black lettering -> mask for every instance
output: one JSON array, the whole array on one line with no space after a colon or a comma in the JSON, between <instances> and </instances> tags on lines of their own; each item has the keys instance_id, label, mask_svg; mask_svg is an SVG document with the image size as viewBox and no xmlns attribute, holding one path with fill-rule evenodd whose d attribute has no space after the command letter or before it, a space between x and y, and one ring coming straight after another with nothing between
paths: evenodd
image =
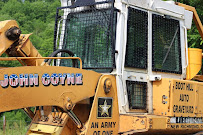
<instances>
[{"instance_id":1,"label":"black lettering","mask_svg":"<svg viewBox=\"0 0 203 135\"><path fill-rule=\"evenodd\" d=\"M186 95L186 101L189 102L189 95Z\"/></svg>"},{"instance_id":2,"label":"black lettering","mask_svg":"<svg viewBox=\"0 0 203 135\"><path fill-rule=\"evenodd\" d=\"M185 91L185 83L183 83L183 88Z\"/></svg>"},{"instance_id":3,"label":"black lettering","mask_svg":"<svg viewBox=\"0 0 203 135\"><path fill-rule=\"evenodd\" d=\"M191 84L187 84L186 89L186 90L191 91L193 91L193 85Z\"/></svg>"},{"instance_id":4,"label":"black lettering","mask_svg":"<svg viewBox=\"0 0 203 135\"><path fill-rule=\"evenodd\" d=\"M190 84L187 84L186 89L187 90L189 90Z\"/></svg>"},{"instance_id":5,"label":"black lettering","mask_svg":"<svg viewBox=\"0 0 203 135\"><path fill-rule=\"evenodd\" d=\"M104 125L104 123L102 121L101 128L105 128Z\"/></svg>"},{"instance_id":6,"label":"black lettering","mask_svg":"<svg viewBox=\"0 0 203 135\"><path fill-rule=\"evenodd\" d=\"M115 129L116 122L113 122L114 127Z\"/></svg>"},{"instance_id":7,"label":"black lettering","mask_svg":"<svg viewBox=\"0 0 203 135\"><path fill-rule=\"evenodd\" d=\"M179 106L179 110L178 108L180 114L181 112L182 114L182 106Z\"/></svg>"},{"instance_id":8,"label":"black lettering","mask_svg":"<svg viewBox=\"0 0 203 135\"><path fill-rule=\"evenodd\" d=\"M175 125L171 125L171 128L175 128Z\"/></svg>"},{"instance_id":9,"label":"black lettering","mask_svg":"<svg viewBox=\"0 0 203 135\"><path fill-rule=\"evenodd\" d=\"M95 131L94 130L93 135L100 135L100 131Z\"/></svg>"},{"instance_id":10,"label":"black lettering","mask_svg":"<svg viewBox=\"0 0 203 135\"><path fill-rule=\"evenodd\" d=\"M180 94L180 97L179 101L183 101L182 94Z\"/></svg>"},{"instance_id":11,"label":"black lettering","mask_svg":"<svg viewBox=\"0 0 203 135\"><path fill-rule=\"evenodd\" d=\"M102 135L113 135L113 131L111 130L109 131L104 131L103 130Z\"/></svg>"},{"instance_id":12,"label":"black lettering","mask_svg":"<svg viewBox=\"0 0 203 135\"><path fill-rule=\"evenodd\" d=\"M98 122L92 122L91 127L92 128L98 128Z\"/></svg>"},{"instance_id":13,"label":"black lettering","mask_svg":"<svg viewBox=\"0 0 203 135\"><path fill-rule=\"evenodd\" d=\"M184 114L185 112L185 106L183 106L182 111Z\"/></svg>"},{"instance_id":14,"label":"black lettering","mask_svg":"<svg viewBox=\"0 0 203 135\"><path fill-rule=\"evenodd\" d=\"M116 124L116 122L102 122L101 124L101 128L115 128ZM98 122L96 123L92 124L94 123L91 124L91 128L94 127L94 128L98 128L99 127L98 124L99 126Z\"/></svg>"},{"instance_id":15,"label":"black lettering","mask_svg":"<svg viewBox=\"0 0 203 135\"><path fill-rule=\"evenodd\" d=\"M193 85L191 85L190 91L193 91Z\"/></svg>"},{"instance_id":16,"label":"black lettering","mask_svg":"<svg viewBox=\"0 0 203 135\"><path fill-rule=\"evenodd\" d=\"M174 105L173 108L173 112L176 113L193 113L194 111L194 107L192 106L186 106L182 105L184 106L178 105Z\"/></svg>"},{"instance_id":17,"label":"black lettering","mask_svg":"<svg viewBox=\"0 0 203 135\"><path fill-rule=\"evenodd\" d=\"M184 83L181 83L181 88L179 89L184 90L183 85L184 87Z\"/></svg>"},{"instance_id":18,"label":"black lettering","mask_svg":"<svg viewBox=\"0 0 203 135\"><path fill-rule=\"evenodd\" d=\"M106 135L113 135L113 131L112 130L110 131L106 131L109 133Z\"/></svg>"},{"instance_id":19,"label":"black lettering","mask_svg":"<svg viewBox=\"0 0 203 135\"><path fill-rule=\"evenodd\" d=\"M180 98L179 101L185 102L189 102L189 95L185 94L180 94Z\"/></svg>"},{"instance_id":20,"label":"black lettering","mask_svg":"<svg viewBox=\"0 0 203 135\"><path fill-rule=\"evenodd\" d=\"M191 108L191 113L193 113L194 109L192 105Z\"/></svg>"},{"instance_id":21,"label":"black lettering","mask_svg":"<svg viewBox=\"0 0 203 135\"><path fill-rule=\"evenodd\" d=\"M177 112L177 105L174 105L173 107L173 111L174 113Z\"/></svg>"},{"instance_id":22,"label":"black lettering","mask_svg":"<svg viewBox=\"0 0 203 135\"><path fill-rule=\"evenodd\" d=\"M178 84L178 89L180 89L180 81Z\"/></svg>"},{"instance_id":23,"label":"black lettering","mask_svg":"<svg viewBox=\"0 0 203 135\"><path fill-rule=\"evenodd\" d=\"M184 128L191 129L199 129L200 128L199 125L181 125L181 128L183 128L186 129Z\"/></svg>"},{"instance_id":24,"label":"black lettering","mask_svg":"<svg viewBox=\"0 0 203 135\"><path fill-rule=\"evenodd\" d=\"M105 128L108 128L108 124L109 123L105 122Z\"/></svg>"},{"instance_id":25,"label":"black lettering","mask_svg":"<svg viewBox=\"0 0 203 135\"><path fill-rule=\"evenodd\" d=\"M109 124L108 128L112 128L112 122L109 122Z\"/></svg>"},{"instance_id":26,"label":"black lettering","mask_svg":"<svg viewBox=\"0 0 203 135\"><path fill-rule=\"evenodd\" d=\"M176 85L175 89L178 89L178 83L176 81Z\"/></svg>"},{"instance_id":27,"label":"black lettering","mask_svg":"<svg viewBox=\"0 0 203 135\"><path fill-rule=\"evenodd\" d=\"M92 122L91 127L92 128L94 128L94 122Z\"/></svg>"},{"instance_id":28,"label":"black lettering","mask_svg":"<svg viewBox=\"0 0 203 135\"><path fill-rule=\"evenodd\" d=\"M189 84L178 82L176 82L175 87L176 90L182 90L193 91L193 84Z\"/></svg>"}]
</instances>

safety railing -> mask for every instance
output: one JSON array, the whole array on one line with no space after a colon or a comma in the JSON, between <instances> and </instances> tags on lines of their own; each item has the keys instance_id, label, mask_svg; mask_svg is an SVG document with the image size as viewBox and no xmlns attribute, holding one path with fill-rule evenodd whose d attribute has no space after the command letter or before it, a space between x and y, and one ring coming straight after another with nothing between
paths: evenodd
<instances>
[{"instance_id":1,"label":"safety railing","mask_svg":"<svg viewBox=\"0 0 203 135\"><path fill-rule=\"evenodd\" d=\"M78 68L82 69L82 62L81 58L77 57L2 57L1 56L0 61L8 61L23 60L38 59L66 59L79 60L80 62L80 67ZM45 62L40 65L41 66L43 66L47 63Z\"/></svg>"}]
</instances>

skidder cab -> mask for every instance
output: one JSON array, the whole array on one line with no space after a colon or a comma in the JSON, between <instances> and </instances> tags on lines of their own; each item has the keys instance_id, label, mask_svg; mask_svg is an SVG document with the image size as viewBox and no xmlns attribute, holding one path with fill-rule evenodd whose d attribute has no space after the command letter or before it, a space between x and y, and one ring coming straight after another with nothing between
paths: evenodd
<instances>
[{"instance_id":1,"label":"skidder cab","mask_svg":"<svg viewBox=\"0 0 203 135\"><path fill-rule=\"evenodd\" d=\"M201 114L196 105L199 104L201 95L196 88L201 88L201 84L193 81L185 81L193 78L199 71L201 67L201 49L188 49L187 40L187 29L191 28L192 21L194 10L190 10L182 5L171 1L151 0L126 0L104 1L100 0L84 2L79 1L63 3L65 7L59 8L57 12L58 15L56 23L55 35L55 48L67 49L73 52L75 56L81 57L84 69L92 70L103 73L109 73L116 76L116 83L118 95L119 116L119 133L135 133L140 129L144 130L148 127L147 132L164 129L163 132L175 132L179 133L187 127L191 127L188 133L201 130L201 122L194 123L195 119L201 119ZM59 60L54 64L66 66L70 65L67 61ZM132 119L141 121L138 123L130 123L136 127L124 126ZM193 121L189 122L178 120L186 116ZM187 125L200 124L197 126L189 126ZM140 126L144 120L145 126ZM156 126L157 122L163 123ZM65 54L60 54L60 56L65 56ZM176 123L173 119L177 119ZM200 127L194 129L192 127ZM143 118L138 117L143 115Z\"/></svg>"},{"instance_id":2,"label":"skidder cab","mask_svg":"<svg viewBox=\"0 0 203 135\"><path fill-rule=\"evenodd\" d=\"M57 16L55 32L55 43L54 50L59 49L65 49L69 50L74 53L74 56L82 57L83 69L89 69L100 72L105 72L110 73L115 67L115 38L116 34L117 14L118 10L114 6L114 1L108 0L109 1L104 0L96 1L92 0L88 1L83 1L79 0L71 4L69 0L64 6L68 4L68 7L64 7L58 8L57 12ZM68 66L71 64L66 60L59 60L54 64L62 66ZM59 56L69 56L63 53Z\"/></svg>"}]
</instances>

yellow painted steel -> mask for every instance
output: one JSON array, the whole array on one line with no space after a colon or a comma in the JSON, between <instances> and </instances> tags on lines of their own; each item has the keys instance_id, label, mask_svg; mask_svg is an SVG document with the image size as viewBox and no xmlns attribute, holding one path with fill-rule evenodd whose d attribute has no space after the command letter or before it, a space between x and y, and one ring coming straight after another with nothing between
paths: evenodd
<instances>
[{"instance_id":1,"label":"yellow painted steel","mask_svg":"<svg viewBox=\"0 0 203 135\"><path fill-rule=\"evenodd\" d=\"M35 132L39 134L41 133L45 133L53 135L60 135L61 132L63 128L59 126L44 125L42 124L32 124L32 127L31 125L30 130ZM29 134L31 135L34 133Z\"/></svg>"},{"instance_id":2,"label":"yellow painted steel","mask_svg":"<svg viewBox=\"0 0 203 135\"><path fill-rule=\"evenodd\" d=\"M171 97L170 91L172 86L172 83L170 79L162 78L162 80L160 81L153 82L153 111L155 115L164 115L166 114L167 116L170 111L170 103L172 102L169 102ZM165 95L165 99L164 97Z\"/></svg>"},{"instance_id":3,"label":"yellow painted steel","mask_svg":"<svg viewBox=\"0 0 203 135\"><path fill-rule=\"evenodd\" d=\"M94 97L94 101L92 105L91 111L89 117L88 122L85 123L86 130L80 133L78 134L80 135L84 135L82 134L89 135L103 134L106 135L114 135L118 134L119 118L118 99L117 94L116 81L115 76L111 75L103 75L100 79L98 83L98 86ZM112 117L110 118L99 118L97 117L98 109L98 98L112 98L112 107L111 105L112 111ZM108 79L112 82L112 86L109 93L105 93L104 88L104 84L106 79ZM110 109L109 107L108 109Z\"/></svg>"},{"instance_id":4,"label":"yellow painted steel","mask_svg":"<svg viewBox=\"0 0 203 135\"><path fill-rule=\"evenodd\" d=\"M8 20L6 21L1 21L0 24L0 56L4 53L6 52L8 56L28 57L41 57L41 56L37 50L32 44L29 38L29 36L32 34L21 34L19 38L20 39L17 39L13 41L8 39L5 34L7 30L13 27L15 27L20 28L15 20ZM24 60L18 61L23 65L33 66L43 63L44 60L42 59L26 59L28 60ZM12 46L13 44L16 40L18 40L19 45ZM8 47L10 49L9 52L7 51Z\"/></svg>"},{"instance_id":5,"label":"yellow painted steel","mask_svg":"<svg viewBox=\"0 0 203 135\"><path fill-rule=\"evenodd\" d=\"M162 116L148 115L132 115L128 114L130 115L120 115L120 121L122 121L119 125L119 133L121 133L125 135L138 134L142 134L140 133L147 134L186 134L195 133L203 130L203 124L199 124L181 123L171 123L171 117Z\"/></svg>"},{"instance_id":6,"label":"yellow painted steel","mask_svg":"<svg viewBox=\"0 0 203 135\"><path fill-rule=\"evenodd\" d=\"M16 53L18 54L15 54L19 57L42 57L39 53L37 49L33 46L31 40L30 42L29 36L32 34L21 34L19 40L20 41L18 46L16 48ZM41 64L41 62L42 64L44 60L42 59L22 59L24 60L20 60L28 66L36 66Z\"/></svg>"},{"instance_id":7,"label":"yellow painted steel","mask_svg":"<svg viewBox=\"0 0 203 135\"><path fill-rule=\"evenodd\" d=\"M7 38L5 34L6 31L12 27L16 26L17 28L18 26L18 25L16 21L12 20L8 20L6 21L1 21L0 24L0 57L12 44L16 41L12 41Z\"/></svg>"},{"instance_id":8,"label":"yellow painted steel","mask_svg":"<svg viewBox=\"0 0 203 135\"><path fill-rule=\"evenodd\" d=\"M21 74L25 75L26 74L38 74L39 78L39 86L35 86L21 87L19 86L15 88L9 86L6 88L1 88L0 91L1 94L0 99L0 112L3 112L16 109L34 106L49 106L47 105L53 106L51 105L59 106L65 109L65 104L67 103L67 99L70 98L73 104L78 102L84 99L94 96L97 83L101 74L91 71L84 70L75 68L65 67L61 67L49 66L45 68L42 66L26 66L28 67L24 67L8 68L0 69L0 80L4 80L4 76L6 73L9 77L11 74L15 74L18 76ZM48 86L43 85L41 80L44 73L48 73L51 77L52 73L54 73L58 74L59 73L63 74L66 73L74 73L74 74L78 73L82 73L83 77L83 84L81 85L69 85L65 84L63 87L63 85L53 86L52 84Z\"/></svg>"},{"instance_id":9,"label":"yellow painted steel","mask_svg":"<svg viewBox=\"0 0 203 135\"><path fill-rule=\"evenodd\" d=\"M94 101L91 108L89 104L86 100L85 100L81 102L77 102L76 106L74 107L73 111L80 120L85 124L85 128L81 131L78 129L76 127L71 120L67 116L67 122L64 122L65 126L63 126L60 124L54 123L56 124L52 123L51 124L52 118L49 114L49 118L47 122L38 122L38 116L35 116L35 117L28 132L29 135L33 133L33 131L35 131L34 133L41 133L39 132L45 133L49 133L53 135L55 135L54 130L53 126L62 127L64 127L59 129L58 128L57 133L58 131L62 132L59 134L63 135L67 135L66 134L70 135L74 135L76 134L80 135L103 134L110 135L114 135L118 134L119 119L118 104L116 82L115 76L111 75L102 75L99 80L94 98ZM98 118L97 112L98 113L98 102L98 98L112 98L112 105L107 109L112 109L112 112L111 117L108 117ZM112 83L109 85L109 82L107 85L110 86L110 89L109 93L105 93L104 85L105 85L106 80L110 81ZM87 94L89 94L88 90L87 92L86 90ZM82 94L81 92L80 95Z\"/></svg>"},{"instance_id":10,"label":"yellow painted steel","mask_svg":"<svg viewBox=\"0 0 203 135\"><path fill-rule=\"evenodd\" d=\"M189 80L196 76L200 70L202 65L202 51L201 49L193 48L189 48L188 51L188 63L189 61L187 69L187 75L186 79Z\"/></svg>"},{"instance_id":11,"label":"yellow painted steel","mask_svg":"<svg viewBox=\"0 0 203 135\"><path fill-rule=\"evenodd\" d=\"M161 81L153 82L153 106L154 114L157 115L175 117L202 117L203 113L203 109L202 105L203 101L201 97L203 96L202 87L203 89L203 84L199 82L183 80L170 79L164 78Z\"/></svg>"},{"instance_id":12,"label":"yellow painted steel","mask_svg":"<svg viewBox=\"0 0 203 135\"><path fill-rule=\"evenodd\" d=\"M186 79L189 80L191 79L200 71L202 62L201 54L199 54L203 51L201 49L189 48L188 51L188 55L189 63L187 69L187 75ZM193 19L197 28L202 39L203 41L203 26L199 17L195 8L196 7L192 7L188 5L182 4L183 3L176 2L177 5L185 8L185 9L190 11L193 12Z\"/></svg>"},{"instance_id":13,"label":"yellow painted steel","mask_svg":"<svg viewBox=\"0 0 203 135\"><path fill-rule=\"evenodd\" d=\"M119 128L119 132L121 133L130 134L138 132L147 132L149 127L149 126L146 116L142 116L138 115L140 116L133 115L127 114L129 115L120 115L119 120L120 121Z\"/></svg>"}]
</instances>

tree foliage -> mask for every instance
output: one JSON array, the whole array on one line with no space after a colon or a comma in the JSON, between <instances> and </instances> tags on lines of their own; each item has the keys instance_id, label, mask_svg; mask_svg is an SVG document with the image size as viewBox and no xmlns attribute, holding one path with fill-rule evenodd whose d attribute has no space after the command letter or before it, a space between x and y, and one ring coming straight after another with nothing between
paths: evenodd
<instances>
[{"instance_id":1,"label":"tree foliage","mask_svg":"<svg viewBox=\"0 0 203 135\"><path fill-rule=\"evenodd\" d=\"M191 30L188 31L188 43L189 47L194 48L199 48L203 49L203 42L199 33L196 27L194 21L191 29ZM177 1L194 7L195 7L200 18L201 22L203 22L203 1L201 0L190 0L192 1L184 0L179 0Z\"/></svg>"},{"instance_id":2,"label":"tree foliage","mask_svg":"<svg viewBox=\"0 0 203 135\"><path fill-rule=\"evenodd\" d=\"M40 54L44 56L48 56L53 50L53 44L54 30L55 18L56 8L60 6L60 0L7 0L0 0L0 21L9 20L16 20L23 34L26 34L33 33L33 34L30 38L34 46L39 50ZM22 114L22 110L15 110L17 111L8 112L1 114L1 116L5 115L7 120L13 121L14 120L21 120L25 122L30 120L23 112ZM4 60L3 65L8 66L18 66L16 62L10 61L5 61ZM2 116L1 119L2 121Z\"/></svg>"},{"instance_id":3,"label":"tree foliage","mask_svg":"<svg viewBox=\"0 0 203 135\"><path fill-rule=\"evenodd\" d=\"M23 2L24 1L18 0L4 0L0 1L0 21L7 20L16 20L18 23L21 30L23 34L27 34L32 33L34 34L30 37L33 44L39 51L43 56L48 56L53 50L53 44L54 28L55 16L56 8L60 6L60 1L58 0L27 0Z\"/></svg>"}]
</instances>

